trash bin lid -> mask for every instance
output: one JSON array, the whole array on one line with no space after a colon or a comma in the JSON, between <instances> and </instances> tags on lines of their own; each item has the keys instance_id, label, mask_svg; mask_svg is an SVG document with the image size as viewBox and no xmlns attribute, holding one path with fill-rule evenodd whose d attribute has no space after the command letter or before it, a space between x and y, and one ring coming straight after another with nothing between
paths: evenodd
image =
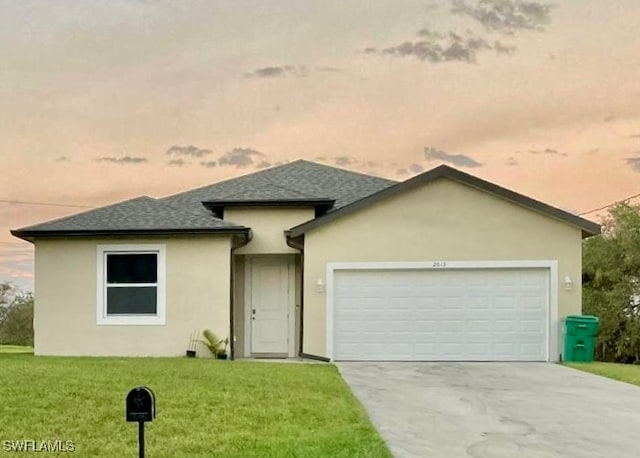
<instances>
[{"instance_id":1,"label":"trash bin lid","mask_svg":"<svg viewBox=\"0 0 640 458\"><path fill-rule=\"evenodd\" d=\"M597 316L589 315L569 315L562 319L571 322L582 322L597 323L599 322L599 318Z\"/></svg>"}]
</instances>

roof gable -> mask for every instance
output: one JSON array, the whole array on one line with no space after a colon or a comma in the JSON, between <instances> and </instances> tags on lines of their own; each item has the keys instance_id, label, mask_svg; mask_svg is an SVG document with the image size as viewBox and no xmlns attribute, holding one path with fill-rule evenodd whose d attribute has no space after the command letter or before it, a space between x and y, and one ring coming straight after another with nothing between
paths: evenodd
<instances>
[{"instance_id":1,"label":"roof gable","mask_svg":"<svg viewBox=\"0 0 640 458\"><path fill-rule=\"evenodd\" d=\"M320 217L292 228L288 232L289 238L296 238L308 231L332 221L338 218L374 204L385 198L416 188L440 178L447 178L496 196L549 217L561 220L582 230L583 237L586 237L599 234L601 230L599 225L576 215L528 197L448 166L442 165L405 181L389 187Z\"/></svg>"}]
</instances>

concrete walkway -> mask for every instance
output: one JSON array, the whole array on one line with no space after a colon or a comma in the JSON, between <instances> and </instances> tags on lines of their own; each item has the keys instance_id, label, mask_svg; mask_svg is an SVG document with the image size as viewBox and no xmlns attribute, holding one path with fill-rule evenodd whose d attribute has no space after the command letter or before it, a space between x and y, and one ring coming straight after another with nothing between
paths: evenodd
<instances>
[{"instance_id":1,"label":"concrete walkway","mask_svg":"<svg viewBox=\"0 0 640 458\"><path fill-rule=\"evenodd\" d=\"M549 363L337 363L342 376L365 407L372 421L396 457L445 458L467 457L482 458L610 458L640 457L640 387L634 386Z\"/></svg>"}]
</instances>

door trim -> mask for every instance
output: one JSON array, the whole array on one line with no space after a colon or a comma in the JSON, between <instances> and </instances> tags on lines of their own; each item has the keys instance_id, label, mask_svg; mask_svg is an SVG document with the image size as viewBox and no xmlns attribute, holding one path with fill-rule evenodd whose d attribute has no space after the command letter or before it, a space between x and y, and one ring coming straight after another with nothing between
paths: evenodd
<instances>
[{"instance_id":1,"label":"door trim","mask_svg":"<svg viewBox=\"0 0 640 458\"><path fill-rule=\"evenodd\" d=\"M295 337L296 316L295 303L295 259L294 255L246 255L245 260L245 274L244 303L245 307L244 314L244 357L250 358L253 354L251 347L252 337L252 324L251 315L252 305L251 301L252 277L252 267L255 259L279 259L282 263L287 265L288 273L288 292L287 297L288 307L288 316L287 357L295 357L295 350L296 346ZM275 357L270 354L263 354L270 357Z\"/></svg>"},{"instance_id":2,"label":"door trim","mask_svg":"<svg viewBox=\"0 0 640 458\"><path fill-rule=\"evenodd\" d=\"M343 270L388 270L399 269L438 270L487 269L548 269L548 297L547 302L548 306L547 315L547 348L546 361L556 362L559 358L558 340L558 260L488 261L456 261L436 260L434 261L406 262L327 262L326 274L326 355L332 362L334 358L334 309L335 305L334 278L336 271Z\"/></svg>"}]
</instances>

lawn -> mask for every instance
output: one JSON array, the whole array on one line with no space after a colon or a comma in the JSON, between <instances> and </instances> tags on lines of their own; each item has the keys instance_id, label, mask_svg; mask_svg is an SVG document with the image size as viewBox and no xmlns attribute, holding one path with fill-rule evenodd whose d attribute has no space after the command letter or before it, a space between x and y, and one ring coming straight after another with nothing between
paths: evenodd
<instances>
[{"instance_id":1,"label":"lawn","mask_svg":"<svg viewBox=\"0 0 640 458\"><path fill-rule=\"evenodd\" d=\"M598 362L593 362L591 363L564 363L566 366L621 381L640 386L640 366L636 365L612 363Z\"/></svg>"},{"instance_id":2,"label":"lawn","mask_svg":"<svg viewBox=\"0 0 640 458\"><path fill-rule=\"evenodd\" d=\"M133 386L148 385L156 393L157 419L146 427L147 457L391 457L390 453L368 420L364 411L340 377L335 366L327 364L290 364L178 358L85 358L39 357L21 354L0 354L0 441L25 439L73 441L78 456L120 457L137 456L137 424L124 422L124 401L127 393Z\"/></svg>"},{"instance_id":3,"label":"lawn","mask_svg":"<svg viewBox=\"0 0 640 458\"><path fill-rule=\"evenodd\" d=\"M33 353L33 349L34 348L30 347L15 345L0 345L0 354L7 353L15 354L16 353Z\"/></svg>"}]
</instances>

